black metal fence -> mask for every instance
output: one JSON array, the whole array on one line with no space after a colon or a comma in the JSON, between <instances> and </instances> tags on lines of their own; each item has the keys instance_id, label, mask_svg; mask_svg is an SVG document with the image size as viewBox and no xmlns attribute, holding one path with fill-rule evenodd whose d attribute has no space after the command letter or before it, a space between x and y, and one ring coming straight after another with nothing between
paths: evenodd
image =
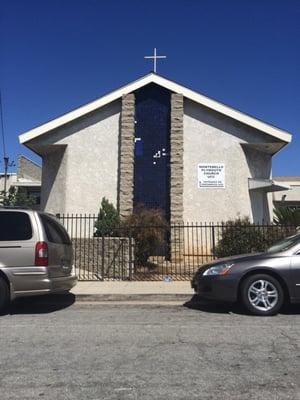
<instances>
[{"instance_id":1,"label":"black metal fence","mask_svg":"<svg viewBox=\"0 0 300 400\"><path fill-rule=\"evenodd\" d=\"M98 216L83 214L67 214L57 216L67 230L72 240L74 252L74 264L79 280L160 280L170 277L174 280L189 280L200 265L211 261L221 256L261 250L267 247L283 237L295 232L296 228L291 226L282 226L262 224L241 226L211 223L196 223L176 224L168 227L156 226L118 227L102 234L96 231L95 226Z\"/></svg>"}]
</instances>

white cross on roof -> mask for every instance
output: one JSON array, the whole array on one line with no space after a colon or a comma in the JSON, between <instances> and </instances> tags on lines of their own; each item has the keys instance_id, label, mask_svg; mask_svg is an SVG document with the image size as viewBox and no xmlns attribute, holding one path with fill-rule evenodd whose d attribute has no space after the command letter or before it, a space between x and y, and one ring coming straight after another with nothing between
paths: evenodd
<instances>
[{"instance_id":1,"label":"white cross on roof","mask_svg":"<svg viewBox=\"0 0 300 400\"><path fill-rule=\"evenodd\" d=\"M156 67L157 63L157 59L164 59L168 57L164 56L158 56L157 54L157 50L158 49L154 48L154 55L152 56L144 56L145 59L153 59L154 67L154 72L155 74L157 69Z\"/></svg>"}]
</instances>

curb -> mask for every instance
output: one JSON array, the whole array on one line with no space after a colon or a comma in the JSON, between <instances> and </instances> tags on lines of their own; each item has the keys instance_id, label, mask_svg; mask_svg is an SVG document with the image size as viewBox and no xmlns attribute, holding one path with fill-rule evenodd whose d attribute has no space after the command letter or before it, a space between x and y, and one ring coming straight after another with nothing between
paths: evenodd
<instances>
[{"instance_id":1,"label":"curb","mask_svg":"<svg viewBox=\"0 0 300 400\"><path fill-rule=\"evenodd\" d=\"M184 304L195 300L195 295L187 294L81 294L68 293L64 294L48 294L40 296L33 296L14 299L13 304L18 306L22 305L23 306L32 308L32 306L37 307L55 307L68 306L77 303L86 304L97 303L106 304L104 303L110 304L117 303L121 305L122 303L127 304L164 304L173 303Z\"/></svg>"},{"instance_id":2,"label":"curb","mask_svg":"<svg viewBox=\"0 0 300 400\"><path fill-rule=\"evenodd\" d=\"M77 301L98 302L120 302L124 301L125 302L129 301L158 302L180 301L185 302L190 301L193 295L189 294L74 294Z\"/></svg>"}]
</instances>

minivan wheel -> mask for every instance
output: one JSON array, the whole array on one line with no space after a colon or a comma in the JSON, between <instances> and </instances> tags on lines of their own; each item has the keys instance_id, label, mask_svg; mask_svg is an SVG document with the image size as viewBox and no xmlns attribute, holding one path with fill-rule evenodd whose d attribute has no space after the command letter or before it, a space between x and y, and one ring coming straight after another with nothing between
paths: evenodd
<instances>
[{"instance_id":1,"label":"minivan wheel","mask_svg":"<svg viewBox=\"0 0 300 400\"><path fill-rule=\"evenodd\" d=\"M264 316L276 315L281 308L283 304L284 300L284 295L283 290L280 284L276 279L269 275L265 274L258 274L248 277L243 283L241 289L241 295L242 301L244 305L252 314Z\"/></svg>"},{"instance_id":2,"label":"minivan wheel","mask_svg":"<svg viewBox=\"0 0 300 400\"><path fill-rule=\"evenodd\" d=\"M7 284L5 280L4 279L0 277L0 312L5 310L9 303L9 289Z\"/></svg>"}]
</instances>

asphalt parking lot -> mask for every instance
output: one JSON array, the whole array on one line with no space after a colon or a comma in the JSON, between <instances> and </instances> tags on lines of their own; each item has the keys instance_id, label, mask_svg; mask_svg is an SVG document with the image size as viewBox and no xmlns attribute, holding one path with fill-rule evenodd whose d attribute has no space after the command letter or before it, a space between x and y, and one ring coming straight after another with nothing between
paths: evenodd
<instances>
[{"instance_id":1,"label":"asphalt parking lot","mask_svg":"<svg viewBox=\"0 0 300 400\"><path fill-rule=\"evenodd\" d=\"M178 304L142 304L74 302L74 296L70 295L61 303L25 299L15 304L8 314L0 317L0 386L1 400L16 399L71 399L90 400L103 399L107 400L156 399L268 399L300 399L300 306L289 307L277 316L266 318L245 315L235 307L189 303L185 306Z\"/></svg>"}]
</instances>

